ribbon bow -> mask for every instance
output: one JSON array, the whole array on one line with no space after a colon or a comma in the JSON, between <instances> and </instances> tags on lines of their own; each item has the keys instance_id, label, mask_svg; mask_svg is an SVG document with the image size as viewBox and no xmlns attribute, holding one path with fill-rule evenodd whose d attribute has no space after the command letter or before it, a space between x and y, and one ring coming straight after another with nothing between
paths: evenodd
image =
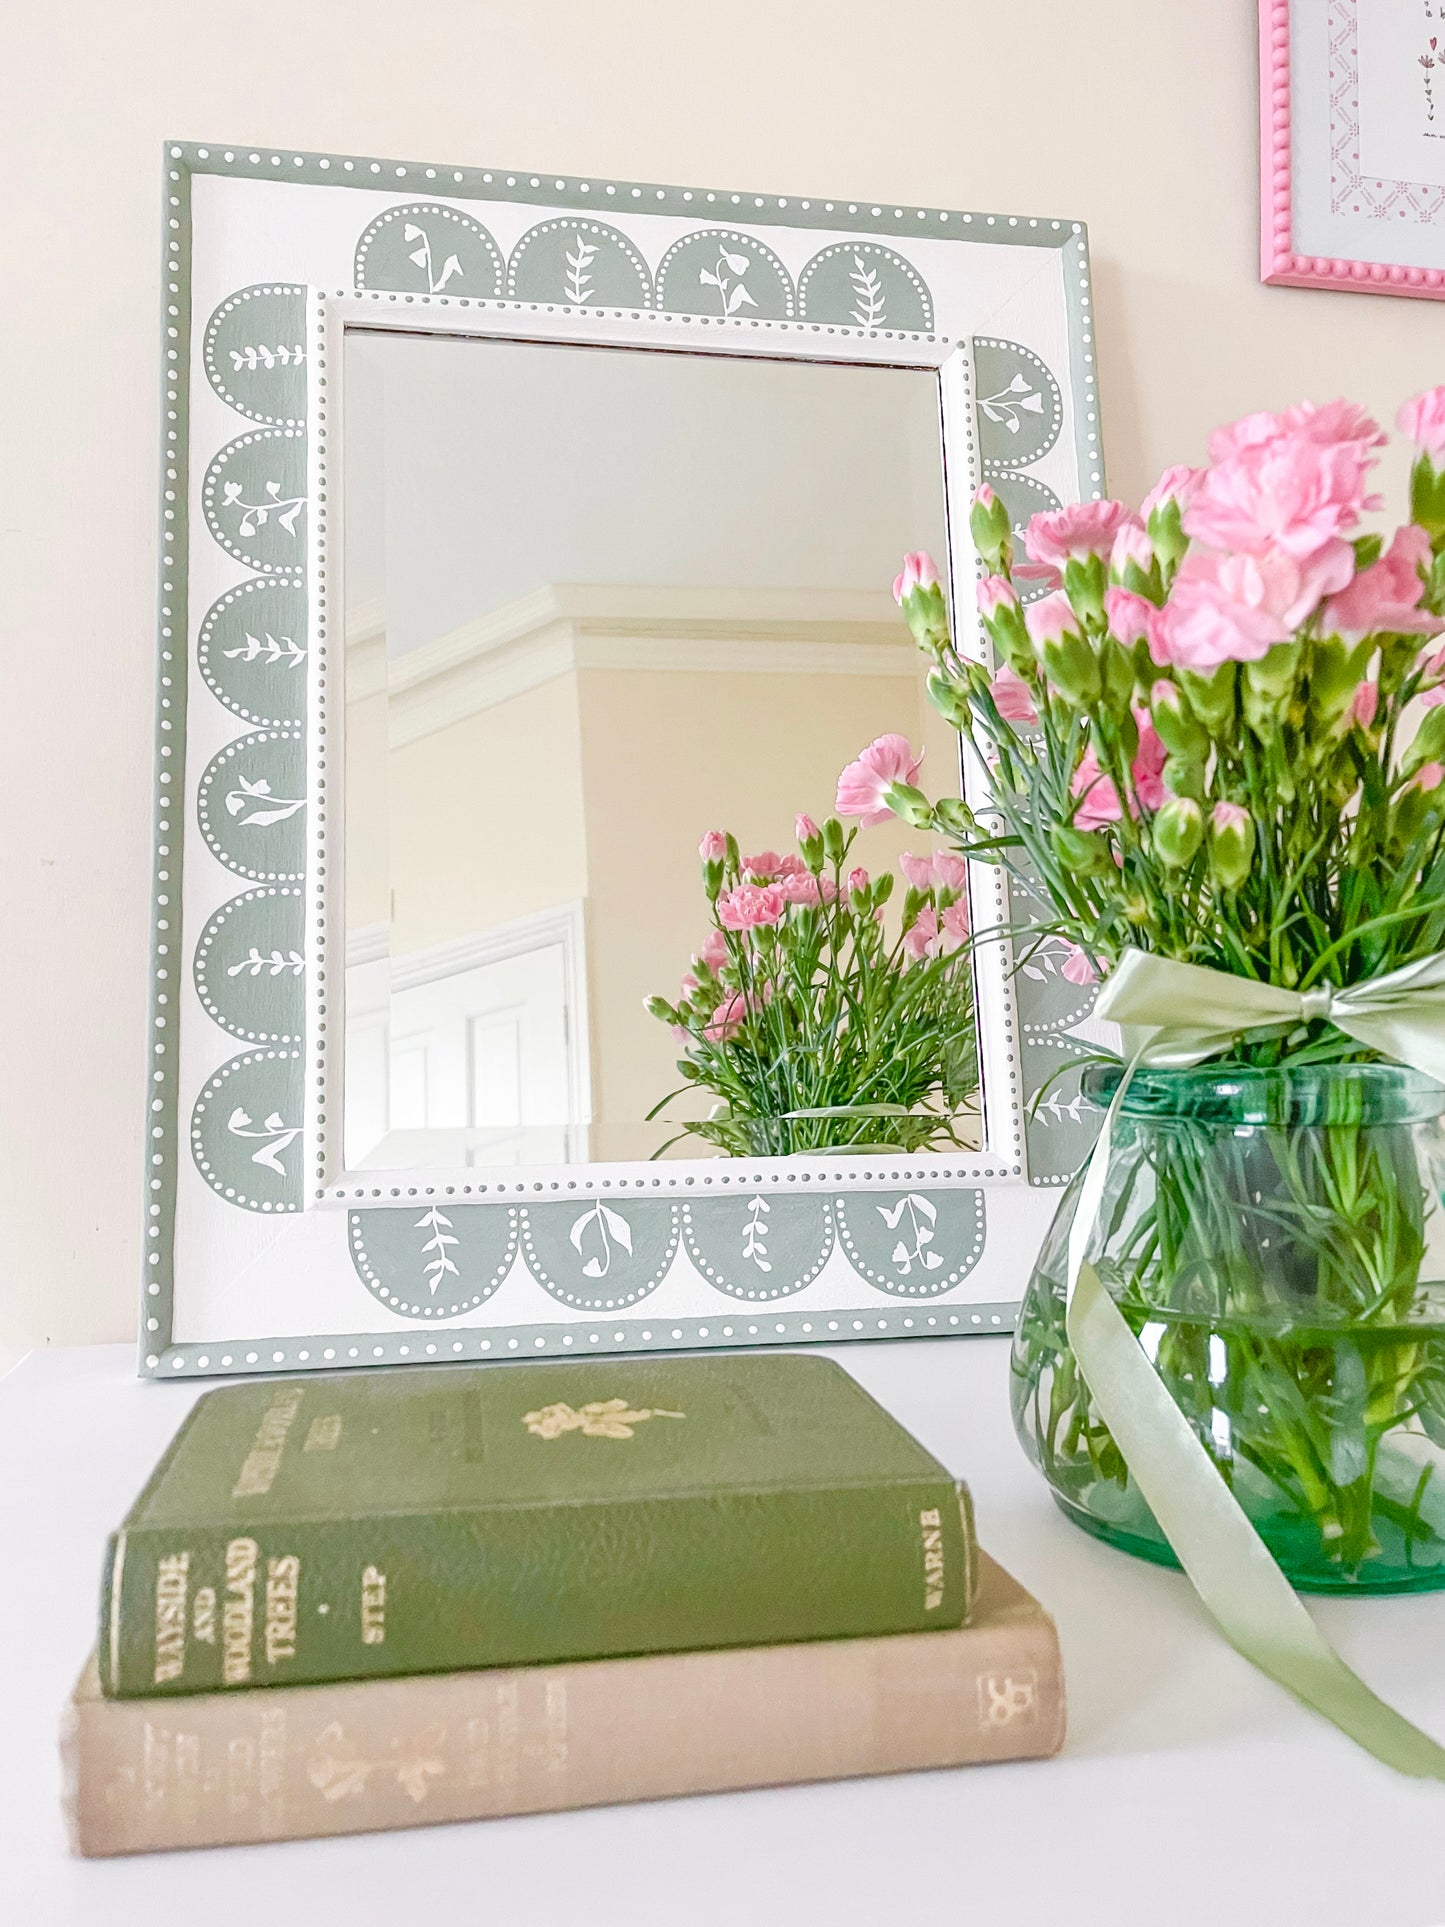
<instances>
[{"instance_id":1,"label":"ribbon bow","mask_svg":"<svg viewBox=\"0 0 1445 1927\"><path fill-rule=\"evenodd\" d=\"M1104 1120L1081 1187L1069 1241L1066 1329L1078 1366L1136 1484L1204 1604L1234 1648L1385 1763L1415 1777L1445 1780L1445 1748L1376 1696L1326 1641L1168 1393L1086 1255L1102 1201L1114 1122L1133 1073L1144 1068L1188 1068L1224 1051L1245 1031L1326 1018L1358 1042L1445 1084L1445 951L1361 985L1287 990L1129 948L1099 994L1094 1013L1124 1025L1132 1056Z\"/></svg>"}]
</instances>

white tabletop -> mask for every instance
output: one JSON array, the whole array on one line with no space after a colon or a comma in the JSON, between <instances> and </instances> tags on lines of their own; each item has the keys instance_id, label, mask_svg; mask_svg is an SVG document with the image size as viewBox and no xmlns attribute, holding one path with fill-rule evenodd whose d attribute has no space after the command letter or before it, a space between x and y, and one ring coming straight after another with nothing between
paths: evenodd
<instances>
[{"instance_id":1,"label":"white tabletop","mask_svg":"<svg viewBox=\"0 0 1445 1927\"><path fill-rule=\"evenodd\" d=\"M1096 1544L1062 1519L1017 1446L1008 1419L1004 1341L965 1339L845 1346L833 1354L974 1488L982 1541L1054 1612L1063 1638L1071 1733L1059 1759L334 1840L91 1862L68 1856L60 1822L56 1736L61 1708L92 1640L102 1546L201 1386L137 1383L126 1348L34 1353L0 1384L0 1921L7 1927L147 1927L182 1921L209 1927L466 1923L466 1927L852 1927L1034 1927L1438 1927L1445 1922L1445 1791L1393 1777L1247 1667L1207 1626L1184 1580ZM1364 1602L1316 1602L1330 1636L1377 1690L1445 1737L1445 1594Z\"/></svg>"}]
</instances>

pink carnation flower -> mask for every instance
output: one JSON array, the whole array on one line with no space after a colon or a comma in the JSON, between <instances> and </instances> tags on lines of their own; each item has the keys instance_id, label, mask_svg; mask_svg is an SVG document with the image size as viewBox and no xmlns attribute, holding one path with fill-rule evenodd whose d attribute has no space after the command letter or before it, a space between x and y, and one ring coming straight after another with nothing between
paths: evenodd
<instances>
[{"instance_id":1,"label":"pink carnation flower","mask_svg":"<svg viewBox=\"0 0 1445 1927\"><path fill-rule=\"evenodd\" d=\"M980 613L986 620L992 617L1000 607L1017 608L1018 598L1010 582L1001 575L992 574L979 581L977 588L977 603Z\"/></svg>"},{"instance_id":2,"label":"pink carnation flower","mask_svg":"<svg viewBox=\"0 0 1445 1927\"><path fill-rule=\"evenodd\" d=\"M1014 561L1011 571L1012 580L1015 586L1026 590L1037 589L1053 592L1062 586L1061 572L1051 564L1035 562L1020 558Z\"/></svg>"},{"instance_id":3,"label":"pink carnation flower","mask_svg":"<svg viewBox=\"0 0 1445 1927\"><path fill-rule=\"evenodd\" d=\"M729 961L729 952L726 939L719 929L713 928L708 931L700 950L693 960L715 973Z\"/></svg>"},{"instance_id":4,"label":"pink carnation flower","mask_svg":"<svg viewBox=\"0 0 1445 1927\"><path fill-rule=\"evenodd\" d=\"M922 909L914 922L904 934L902 940L905 951L913 961L921 961L931 954L939 933L937 913L929 906Z\"/></svg>"},{"instance_id":5,"label":"pink carnation flower","mask_svg":"<svg viewBox=\"0 0 1445 1927\"><path fill-rule=\"evenodd\" d=\"M1398 529L1387 551L1373 565L1361 571L1322 606L1320 632L1356 642L1373 633L1439 634L1445 623L1418 607L1425 588L1419 571L1431 558L1430 538L1423 528L1410 524Z\"/></svg>"},{"instance_id":6,"label":"pink carnation flower","mask_svg":"<svg viewBox=\"0 0 1445 1927\"><path fill-rule=\"evenodd\" d=\"M800 873L792 873L778 879L774 887L787 904L811 908L834 899L837 893L836 887L830 878L813 876L805 870Z\"/></svg>"},{"instance_id":7,"label":"pink carnation flower","mask_svg":"<svg viewBox=\"0 0 1445 1927\"><path fill-rule=\"evenodd\" d=\"M1239 828L1249 820L1249 812L1244 806L1236 802L1222 799L1214 804L1211 813L1211 823L1216 830L1221 832Z\"/></svg>"},{"instance_id":8,"label":"pink carnation flower","mask_svg":"<svg viewBox=\"0 0 1445 1927\"><path fill-rule=\"evenodd\" d=\"M1146 524L1155 511L1170 502L1177 503L1182 513L1193 497L1206 471L1184 465L1172 465L1164 471L1141 505L1140 516Z\"/></svg>"},{"instance_id":9,"label":"pink carnation flower","mask_svg":"<svg viewBox=\"0 0 1445 1927\"><path fill-rule=\"evenodd\" d=\"M895 578L893 585L894 600L901 606L905 600L915 589L932 587L939 581L939 573L931 555L926 552L914 552L905 555L903 571Z\"/></svg>"},{"instance_id":10,"label":"pink carnation flower","mask_svg":"<svg viewBox=\"0 0 1445 1927\"><path fill-rule=\"evenodd\" d=\"M1361 442L1318 442L1301 433L1287 433L1246 446L1208 470L1183 518L1184 531L1193 539L1221 550L1255 554L1282 552L1303 563L1338 545L1341 537L1356 526L1364 509L1378 505L1378 499L1366 494L1367 473L1373 461Z\"/></svg>"},{"instance_id":11,"label":"pink carnation flower","mask_svg":"<svg viewBox=\"0 0 1445 1927\"><path fill-rule=\"evenodd\" d=\"M699 845L699 857L704 862L721 862L726 858L726 836L721 831L709 831L702 836Z\"/></svg>"},{"instance_id":12,"label":"pink carnation flower","mask_svg":"<svg viewBox=\"0 0 1445 1927\"><path fill-rule=\"evenodd\" d=\"M1347 725L1355 725L1367 731L1373 723L1378 708L1379 686L1377 681L1366 679L1357 686L1347 712Z\"/></svg>"},{"instance_id":13,"label":"pink carnation flower","mask_svg":"<svg viewBox=\"0 0 1445 1927\"><path fill-rule=\"evenodd\" d=\"M1068 982L1080 986L1087 986L1098 982L1098 973L1085 951L1079 946L1072 943L1065 943L1065 960L1061 966L1061 974Z\"/></svg>"},{"instance_id":14,"label":"pink carnation flower","mask_svg":"<svg viewBox=\"0 0 1445 1927\"><path fill-rule=\"evenodd\" d=\"M703 1035L706 1040L715 1044L730 1041L738 1032L748 1013L746 1001L741 993L734 993L716 1007L708 1024L704 1027Z\"/></svg>"},{"instance_id":15,"label":"pink carnation flower","mask_svg":"<svg viewBox=\"0 0 1445 1927\"><path fill-rule=\"evenodd\" d=\"M940 915L940 945L945 952L951 952L961 947L969 935L967 905L962 899L947 906Z\"/></svg>"},{"instance_id":16,"label":"pink carnation flower","mask_svg":"<svg viewBox=\"0 0 1445 1927\"><path fill-rule=\"evenodd\" d=\"M1063 591L1057 591L1026 607L1025 621L1029 636L1036 651L1041 651L1046 643L1059 642L1066 634L1081 633L1079 620Z\"/></svg>"},{"instance_id":17,"label":"pink carnation flower","mask_svg":"<svg viewBox=\"0 0 1445 1927\"><path fill-rule=\"evenodd\" d=\"M1110 631L1125 648L1132 648L1140 639L1149 642L1152 654L1158 609L1144 597L1117 585L1105 591L1104 605Z\"/></svg>"},{"instance_id":18,"label":"pink carnation flower","mask_svg":"<svg viewBox=\"0 0 1445 1927\"><path fill-rule=\"evenodd\" d=\"M932 856L921 857L905 851L900 856L898 866L913 889L923 893L929 893L934 886L935 876Z\"/></svg>"},{"instance_id":19,"label":"pink carnation flower","mask_svg":"<svg viewBox=\"0 0 1445 1927\"><path fill-rule=\"evenodd\" d=\"M915 757L906 738L899 734L891 733L878 737L839 776L835 806L838 815L861 817L863 827L872 827L887 821L892 812L887 799L888 790L896 783L914 785L922 760L922 753Z\"/></svg>"},{"instance_id":20,"label":"pink carnation flower","mask_svg":"<svg viewBox=\"0 0 1445 1927\"><path fill-rule=\"evenodd\" d=\"M800 857L795 854L781 855L768 849L754 856L744 858L741 866L745 874L753 881L759 883L773 882L785 876L801 874L806 867Z\"/></svg>"},{"instance_id":21,"label":"pink carnation flower","mask_svg":"<svg viewBox=\"0 0 1445 1927\"><path fill-rule=\"evenodd\" d=\"M1071 821L1076 829L1087 832L1121 820L1123 811L1116 785L1112 778L1101 772L1095 749L1090 744L1085 751L1070 786L1071 795L1082 799Z\"/></svg>"},{"instance_id":22,"label":"pink carnation flower","mask_svg":"<svg viewBox=\"0 0 1445 1927\"><path fill-rule=\"evenodd\" d=\"M1169 794L1163 781L1162 773L1168 752L1157 732L1148 708L1138 707L1133 711L1139 734L1139 742L1131 767L1131 775L1134 792L1139 804L1152 812L1161 809Z\"/></svg>"},{"instance_id":23,"label":"pink carnation flower","mask_svg":"<svg viewBox=\"0 0 1445 1927\"><path fill-rule=\"evenodd\" d=\"M860 895L868 890L870 885L869 874L865 868L858 866L850 871L845 881L846 888L851 895Z\"/></svg>"},{"instance_id":24,"label":"pink carnation flower","mask_svg":"<svg viewBox=\"0 0 1445 1927\"><path fill-rule=\"evenodd\" d=\"M1038 723L1039 717L1028 685L1009 665L1003 665L989 684L989 691L1003 720L1028 726Z\"/></svg>"},{"instance_id":25,"label":"pink carnation flower","mask_svg":"<svg viewBox=\"0 0 1445 1927\"><path fill-rule=\"evenodd\" d=\"M962 892L966 886L968 874L968 864L964 858L949 852L940 852L933 858L934 872L940 886L949 892Z\"/></svg>"},{"instance_id":26,"label":"pink carnation flower","mask_svg":"<svg viewBox=\"0 0 1445 1927\"><path fill-rule=\"evenodd\" d=\"M783 897L775 887L741 884L719 898L717 908L719 920L728 929L743 931L761 926L776 924L782 916L785 906Z\"/></svg>"},{"instance_id":27,"label":"pink carnation flower","mask_svg":"<svg viewBox=\"0 0 1445 1927\"><path fill-rule=\"evenodd\" d=\"M1408 400L1401 407L1396 418L1399 429L1412 440L1418 453L1427 457L1435 468L1445 467L1445 384L1424 392Z\"/></svg>"},{"instance_id":28,"label":"pink carnation flower","mask_svg":"<svg viewBox=\"0 0 1445 1927\"><path fill-rule=\"evenodd\" d=\"M1121 578L1131 563L1143 573L1147 573L1154 561L1154 548L1147 531L1137 522L1131 520L1120 527L1110 553L1110 571Z\"/></svg>"},{"instance_id":29,"label":"pink carnation flower","mask_svg":"<svg viewBox=\"0 0 1445 1927\"><path fill-rule=\"evenodd\" d=\"M1031 561L1061 570L1067 561L1093 555L1108 556L1121 529L1138 519L1122 501L1102 500L1067 505L1058 509L1033 515L1025 533L1025 549Z\"/></svg>"},{"instance_id":30,"label":"pink carnation flower","mask_svg":"<svg viewBox=\"0 0 1445 1927\"><path fill-rule=\"evenodd\" d=\"M1338 540L1301 562L1281 551L1228 556L1194 549L1182 561L1168 600L1157 620L1152 649L1156 661L1207 672L1226 661L1260 660L1274 644L1287 640L1326 595L1343 588L1353 574L1354 554L1348 543Z\"/></svg>"}]
</instances>

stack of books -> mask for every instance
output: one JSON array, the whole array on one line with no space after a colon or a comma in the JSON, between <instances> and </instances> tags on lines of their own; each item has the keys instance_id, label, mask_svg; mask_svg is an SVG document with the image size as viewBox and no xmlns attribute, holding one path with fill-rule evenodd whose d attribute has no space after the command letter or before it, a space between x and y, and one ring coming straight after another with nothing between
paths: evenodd
<instances>
[{"instance_id":1,"label":"stack of books","mask_svg":"<svg viewBox=\"0 0 1445 1927\"><path fill-rule=\"evenodd\" d=\"M198 1402L107 1550L99 1644L70 1704L64 1747L73 1840L90 1856L337 1834L746 1787L1046 1755L1062 1744L1064 1712L1057 1634L1037 1603L976 1547L968 1492L839 1367L818 1357L755 1355L412 1370L256 1382L214 1390Z\"/></svg>"}]
</instances>

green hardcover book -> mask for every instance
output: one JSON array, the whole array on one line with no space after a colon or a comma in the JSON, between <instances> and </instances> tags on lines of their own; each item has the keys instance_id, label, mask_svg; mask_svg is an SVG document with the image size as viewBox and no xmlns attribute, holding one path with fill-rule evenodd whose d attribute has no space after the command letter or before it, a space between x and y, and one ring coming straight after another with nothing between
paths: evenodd
<instances>
[{"instance_id":1,"label":"green hardcover book","mask_svg":"<svg viewBox=\"0 0 1445 1927\"><path fill-rule=\"evenodd\" d=\"M827 1360L786 1354L400 1370L247 1383L201 1397L107 1550L99 1647L103 1691L117 1698L955 1627L966 1618L976 1562L966 1490L842 1370Z\"/></svg>"}]
</instances>

